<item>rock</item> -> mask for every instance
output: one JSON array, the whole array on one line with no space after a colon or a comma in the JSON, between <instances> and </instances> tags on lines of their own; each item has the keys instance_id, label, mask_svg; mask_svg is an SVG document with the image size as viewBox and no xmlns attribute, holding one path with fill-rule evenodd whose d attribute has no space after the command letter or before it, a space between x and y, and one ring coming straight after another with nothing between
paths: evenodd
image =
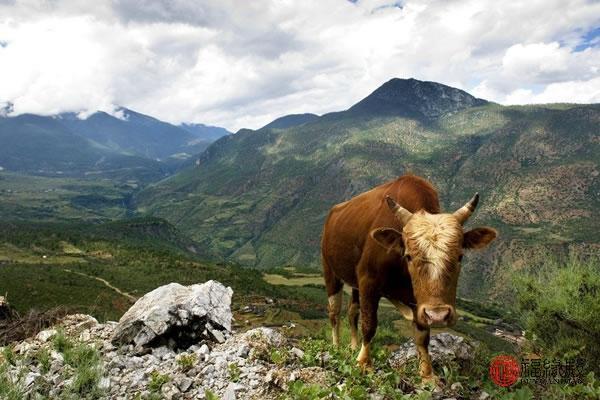
<instances>
[{"instance_id":1,"label":"rock","mask_svg":"<svg viewBox=\"0 0 600 400\"><path fill-rule=\"evenodd\" d=\"M174 379L175 383L181 392L183 393L187 392L192 385L193 384L193 380L185 376L179 376Z\"/></svg>"},{"instance_id":2,"label":"rock","mask_svg":"<svg viewBox=\"0 0 600 400\"><path fill-rule=\"evenodd\" d=\"M215 370L215 368L213 365L209 364L202 369L201 374L204 375L208 375L212 374Z\"/></svg>"},{"instance_id":3,"label":"rock","mask_svg":"<svg viewBox=\"0 0 600 400\"><path fill-rule=\"evenodd\" d=\"M45 343L51 338L58 333L55 329L47 329L49 330L44 330L39 332L36 336L36 340L42 343Z\"/></svg>"},{"instance_id":4,"label":"rock","mask_svg":"<svg viewBox=\"0 0 600 400\"><path fill-rule=\"evenodd\" d=\"M231 382L227 387L223 395L222 400L236 400L237 396L236 397L236 392L245 388L241 385Z\"/></svg>"},{"instance_id":5,"label":"rock","mask_svg":"<svg viewBox=\"0 0 600 400\"><path fill-rule=\"evenodd\" d=\"M462 391L463 389L463 387L461 383L460 382L456 382L452 384L450 388L453 391Z\"/></svg>"},{"instance_id":6,"label":"rock","mask_svg":"<svg viewBox=\"0 0 600 400\"><path fill-rule=\"evenodd\" d=\"M238 349L236 354L238 357L247 358L249 354L250 350L250 348L248 345L244 344L242 344Z\"/></svg>"},{"instance_id":7,"label":"rock","mask_svg":"<svg viewBox=\"0 0 600 400\"><path fill-rule=\"evenodd\" d=\"M50 353L50 358L58 362L62 365L64 363L64 359L63 355L60 352L53 350Z\"/></svg>"},{"instance_id":8,"label":"rock","mask_svg":"<svg viewBox=\"0 0 600 400\"><path fill-rule=\"evenodd\" d=\"M212 280L201 284L186 286L175 283L162 286L148 293L141 298L123 315L114 331L113 343L128 344L133 343L138 346L142 346L169 343L178 348L186 348L205 339L214 339L216 331L230 331L232 316L230 307L233 290L224 286L218 282ZM203 335L207 322L212 330L212 335Z\"/></svg>"},{"instance_id":9,"label":"rock","mask_svg":"<svg viewBox=\"0 0 600 400\"><path fill-rule=\"evenodd\" d=\"M280 333L273 329L264 327L260 327L248 331L242 335L242 339L246 341L252 347L258 344L266 345L272 347L280 347L286 345L286 340L284 336Z\"/></svg>"},{"instance_id":10,"label":"rock","mask_svg":"<svg viewBox=\"0 0 600 400\"><path fill-rule=\"evenodd\" d=\"M33 349L34 345L28 341L24 341L19 343L14 347L14 351L19 354L23 355L29 353L29 351Z\"/></svg>"},{"instance_id":11,"label":"rock","mask_svg":"<svg viewBox=\"0 0 600 400\"><path fill-rule=\"evenodd\" d=\"M166 384L162 386L161 391L165 399L169 400L173 400L181 398L181 394L178 388L174 385L170 383L166 383Z\"/></svg>"},{"instance_id":12,"label":"rock","mask_svg":"<svg viewBox=\"0 0 600 400\"><path fill-rule=\"evenodd\" d=\"M207 355L211 352L210 351L209 347L205 344L204 344L198 349L198 353L201 355Z\"/></svg>"},{"instance_id":13,"label":"rock","mask_svg":"<svg viewBox=\"0 0 600 400\"><path fill-rule=\"evenodd\" d=\"M289 351L290 354L299 359L302 359L304 356L304 351L295 347Z\"/></svg>"},{"instance_id":14,"label":"rock","mask_svg":"<svg viewBox=\"0 0 600 400\"><path fill-rule=\"evenodd\" d=\"M41 376L41 374L32 372L29 372L25 377L24 382L24 386L27 387L34 384L37 379Z\"/></svg>"},{"instance_id":15,"label":"rock","mask_svg":"<svg viewBox=\"0 0 600 400\"><path fill-rule=\"evenodd\" d=\"M484 391L483 390L477 398L479 400L486 400L491 398L491 396L486 392Z\"/></svg>"},{"instance_id":16,"label":"rock","mask_svg":"<svg viewBox=\"0 0 600 400\"><path fill-rule=\"evenodd\" d=\"M170 355L174 355L173 351L166 346L159 346L161 347L154 348L152 351L152 355L158 359L164 359L162 360L169 358Z\"/></svg>"},{"instance_id":17,"label":"rock","mask_svg":"<svg viewBox=\"0 0 600 400\"><path fill-rule=\"evenodd\" d=\"M89 329L98 325L98 321L93 317L89 315L83 314L71 314L64 317L61 321L62 325L68 328L67 333L75 332L79 332L85 329Z\"/></svg>"},{"instance_id":18,"label":"rock","mask_svg":"<svg viewBox=\"0 0 600 400\"><path fill-rule=\"evenodd\" d=\"M79 337L79 340L85 342L89 342L91 339L91 335L89 329L86 329L82 331Z\"/></svg>"},{"instance_id":19,"label":"rock","mask_svg":"<svg viewBox=\"0 0 600 400\"><path fill-rule=\"evenodd\" d=\"M102 390L106 391L110 389L111 383L110 378L106 377L102 377L99 381L98 386L99 389Z\"/></svg>"},{"instance_id":20,"label":"rock","mask_svg":"<svg viewBox=\"0 0 600 400\"><path fill-rule=\"evenodd\" d=\"M429 352L433 361L450 360L463 361L472 360L474 356L474 351L475 345L468 342L462 337L444 332L432 336L430 341ZM388 364L393 368L398 369L412 359L417 357L416 348L412 340L403 345L391 354L388 360Z\"/></svg>"},{"instance_id":21,"label":"rock","mask_svg":"<svg viewBox=\"0 0 600 400\"><path fill-rule=\"evenodd\" d=\"M226 369L228 365L227 360L223 357L217 357L214 362L215 368L217 371Z\"/></svg>"},{"instance_id":22,"label":"rock","mask_svg":"<svg viewBox=\"0 0 600 400\"><path fill-rule=\"evenodd\" d=\"M223 333L217 330L213 330L209 330L208 331L213 339L218 343L224 343L226 339Z\"/></svg>"}]
</instances>

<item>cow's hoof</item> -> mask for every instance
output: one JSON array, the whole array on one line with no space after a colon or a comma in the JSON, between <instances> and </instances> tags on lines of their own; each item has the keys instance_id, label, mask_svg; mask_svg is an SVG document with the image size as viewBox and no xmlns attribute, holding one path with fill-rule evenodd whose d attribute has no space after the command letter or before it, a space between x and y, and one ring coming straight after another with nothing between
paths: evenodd
<instances>
[{"instance_id":1,"label":"cow's hoof","mask_svg":"<svg viewBox=\"0 0 600 400\"><path fill-rule=\"evenodd\" d=\"M438 388L442 386L442 382L438 376L434 374L429 375L421 377L422 383L424 385L430 386L434 388Z\"/></svg>"},{"instance_id":2,"label":"cow's hoof","mask_svg":"<svg viewBox=\"0 0 600 400\"><path fill-rule=\"evenodd\" d=\"M357 364L361 371L364 373L372 372L373 371L373 367L372 363L370 359L366 359L368 360L357 360Z\"/></svg>"}]
</instances>

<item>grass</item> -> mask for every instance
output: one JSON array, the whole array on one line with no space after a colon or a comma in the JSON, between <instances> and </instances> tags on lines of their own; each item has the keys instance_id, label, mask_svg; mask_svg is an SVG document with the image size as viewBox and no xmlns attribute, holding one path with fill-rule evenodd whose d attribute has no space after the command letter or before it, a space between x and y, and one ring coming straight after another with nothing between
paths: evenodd
<instances>
[{"instance_id":1,"label":"grass","mask_svg":"<svg viewBox=\"0 0 600 400\"><path fill-rule=\"evenodd\" d=\"M428 399L437 398L432 391L432 387L423 384L418 374L418 366L416 360L410 361L400 370L394 370L385 363L390 353L384 345L386 336L393 335L385 326L379 329L372 346L374 370L365 373L356 366L356 352L350 351L349 340L349 330L344 326L341 331L341 344L338 348L331 345L330 333L328 329L323 329L300 341L298 345L304 352L304 357L301 362L304 367L316 366L323 367L329 372L328 381L325 385L305 382L299 380L290 384L282 399L320 399L333 398L359 400L379 396L385 399ZM461 387L459 391L444 397L469 398L477 398L484 389L493 399L512 400L526 400L542 398L571 399L600 399L600 383L591 372L581 384L567 386L563 385L533 386L520 381L510 388L504 388L497 386L490 380L488 371L490 359L498 353L492 351L483 344L474 352L472 362L462 363L451 361L434 362L434 370L444 383L444 390L448 391L452 383L460 383ZM323 364L323 354L329 355L329 361Z\"/></svg>"},{"instance_id":2,"label":"grass","mask_svg":"<svg viewBox=\"0 0 600 400\"><path fill-rule=\"evenodd\" d=\"M23 389L19 385L14 383L10 377L8 373L8 363L4 362L0 362L0 398L7 400L21 400L25 398L25 394Z\"/></svg>"},{"instance_id":3,"label":"grass","mask_svg":"<svg viewBox=\"0 0 600 400\"><path fill-rule=\"evenodd\" d=\"M148 388L151 393L155 393L157 394L161 392L162 386L170 381L170 377L165 374L161 374L155 370L150 373L150 380L148 384Z\"/></svg>"},{"instance_id":4,"label":"grass","mask_svg":"<svg viewBox=\"0 0 600 400\"><path fill-rule=\"evenodd\" d=\"M237 364L235 363L230 363L228 366L229 379L233 382L238 382L240 378L241 374L241 370Z\"/></svg>"},{"instance_id":5,"label":"grass","mask_svg":"<svg viewBox=\"0 0 600 400\"><path fill-rule=\"evenodd\" d=\"M101 359L98 350L87 344L75 340L65 335L64 331L59 330L48 345L39 349L36 353L28 355L27 359L22 356L17 356L9 345L4 347L0 361L0 399L26 399L23 386L23 380L28 370L28 366L32 363L38 364L42 376L29 397L42 399L49 398L52 385L44 375L49 372L51 363L50 348L62 354L65 363L70 368L63 368L64 379L71 379L71 383L63 389L60 395L61 399L83 398L92 400L106 398L106 393L99 389L98 384L102 375ZM15 369L17 371L16 380L14 373ZM12 369L12 374L8 371Z\"/></svg>"}]
</instances>

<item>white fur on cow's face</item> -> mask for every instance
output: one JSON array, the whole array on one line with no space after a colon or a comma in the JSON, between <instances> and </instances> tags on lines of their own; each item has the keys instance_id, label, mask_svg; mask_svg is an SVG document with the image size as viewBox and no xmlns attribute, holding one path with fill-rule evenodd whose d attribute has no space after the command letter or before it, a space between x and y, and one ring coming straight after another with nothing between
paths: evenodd
<instances>
[{"instance_id":1,"label":"white fur on cow's face","mask_svg":"<svg viewBox=\"0 0 600 400\"><path fill-rule=\"evenodd\" d=\"M415 262L419 263L432 281L440 281L444 275L449 274L449 269L456 263L461 252L461 246L463 231L462 227L456 217L451 214L430 214L422 211L414 214L403 230L407 251Z\"/></svg>"}]
</instances>

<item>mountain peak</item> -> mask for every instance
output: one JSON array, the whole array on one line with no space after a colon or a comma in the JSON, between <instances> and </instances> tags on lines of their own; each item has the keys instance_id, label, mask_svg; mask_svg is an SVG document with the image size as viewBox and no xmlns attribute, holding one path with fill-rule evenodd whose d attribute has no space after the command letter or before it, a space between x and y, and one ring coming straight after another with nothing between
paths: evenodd
<instances>
[{"instance_id":1,"label":"mountain peak","mask_svg":"<svg viewBox=\"0 0 600 400\"><path fill-rule=\"evenodd\" d=\"M274 129L284 129L305 124L306 123L313 121L319 118L319 116L315 114L309 113L305 113L301 114L292 114L277 118L268 124L262 127L261 129L269 128Z\"/></svg>"},{"instance_id":2,"label":"mountain peak","mask_svg":"<svg viewBox=\"0 0 600 400\"><path fill-rule=\"evenodd\" d=\"M442 115L468 108L487 104L487 100L479 99L462 90L434 82L416 80L412 78L408 79L393 78L385 83L361 101L350 108L350 112L356 114L376 114L405 116L416 118L436 118Z\"/></svg>"}]
</instances>

